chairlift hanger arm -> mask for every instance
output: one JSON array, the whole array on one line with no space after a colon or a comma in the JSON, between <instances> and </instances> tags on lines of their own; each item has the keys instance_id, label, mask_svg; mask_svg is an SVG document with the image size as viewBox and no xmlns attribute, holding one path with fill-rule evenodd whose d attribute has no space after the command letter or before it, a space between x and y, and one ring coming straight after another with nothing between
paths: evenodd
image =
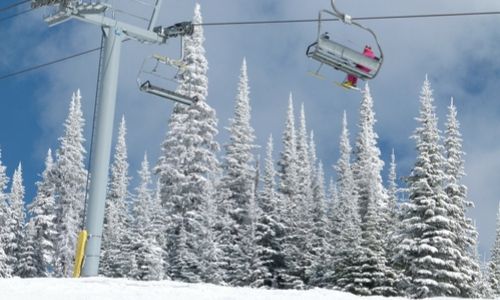
<instances>
[{"instance_id":1,"label":"chairlift hanger arm","mask_svg":"<svg viewBox=\"0 0 500 300\"><path fill-rule=\"evenodd\" d=\"M334 12L334 13L324 10L322 11L328 13L339 18L339 19L345 23L355 25L369 32L374 38L376 42L378 50L380 54L379 60L383 60L383 51L381 47L377 37L373 30L363 25L356 21L352 21L352 16L345 14L338 10L335 4L335 0L331 0L331 5ZM321 11L320 13L320 24L321 22Z\"/></svg>"},{"instance_id":2,"label":"chairlift hanger arm","mask_svg":"<svg viewBox=\"0 0 500 300\"><path fill-rule=\"evenodd\" d=\"M373 37L375 41L380 55L379 58L380 61L383 61L384 54L377 37L373 30L355 21L351 21L350 23L346 23L348 24L357 26L370 33ZM342 16L337 13L337 10L336 12L332 12L327 10L320 10L318 20L319 18L318 27L318 37L322 34L321 30L321 26L323 21L323 13L328 14L338 18L342 20Z\"/></svg>"},{"instance_id":3,"label":"chairlift hanger arm","mask_svg":"<svg viewBox=\"0 0 500 300\"><path fill-rule=\"evenodd\" d=\"M341 12L336 8L335 4L335 0L331 0L331 5L334 12L332 15L339 17L339 19L345 23L350 24L352 24L352 16L346 14Z\"/></svg>"}]
</instances>

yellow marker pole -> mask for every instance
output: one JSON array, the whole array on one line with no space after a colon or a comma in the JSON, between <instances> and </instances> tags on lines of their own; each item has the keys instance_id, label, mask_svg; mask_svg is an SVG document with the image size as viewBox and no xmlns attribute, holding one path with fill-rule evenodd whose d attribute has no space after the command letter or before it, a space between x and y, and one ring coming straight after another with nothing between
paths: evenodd
<instances>
[{"instance_id":1,"label":"yellow marker pole","mask_svg":"<svg viewBox=\"0 0 500 300\"><path fill-rule=\"evenodd\" d=\"M88 234L87 230L82 230L79 235L77 243L75 258L74 268L73 275L74 278L79 278L82 268L85 252L85 248L87 240Z\"/></svg>"}]
</instances>

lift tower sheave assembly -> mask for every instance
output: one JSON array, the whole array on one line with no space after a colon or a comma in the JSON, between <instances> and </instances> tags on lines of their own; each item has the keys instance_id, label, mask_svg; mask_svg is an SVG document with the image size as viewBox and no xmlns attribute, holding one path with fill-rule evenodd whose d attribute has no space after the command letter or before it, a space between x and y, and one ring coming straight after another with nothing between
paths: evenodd
<instances>
[{"instance_id":1,"label":"lift tower sheave assembly","mask_svg":"<svg viewBox=\"0 0 500 300\"><path fill-rule=\"evenodd\" d=\"M148 30L116 20L105 15L107 11L113 9L110 5L99 1L85 2L81 0L32 0L31 4L32 8L51 6L56 11L44 19L51 27L72 19L76 19L102 27L104 35L104 40L102 52L102 62L100 72L101 79L99 83L96 110L93 146L90 164L90 171L92 175L89 188L89 195L85 220L85 232L87 237L84 242L84 253L79 263L77 254L77 264L83 262L83 266L75 265L75 270L82 268L81 275L87 277L98 275L98 271L104 216L105 203L111 147L120 61L121 45L125 38L148 44L164 44L168 38L192 34L194 28L190 22L181 23L168 27L155 26L162 0L156 0ZM164 89L163 97L172 100L189 104L195 100L168 90Z\"/></svg>"}]
</instances>

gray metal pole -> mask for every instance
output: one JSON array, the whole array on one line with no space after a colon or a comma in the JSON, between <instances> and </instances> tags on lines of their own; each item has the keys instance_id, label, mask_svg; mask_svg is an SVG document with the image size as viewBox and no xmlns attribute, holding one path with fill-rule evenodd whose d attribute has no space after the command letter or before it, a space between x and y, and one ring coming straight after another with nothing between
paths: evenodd
<instances>
[{"instance_id":1,"label":"gray metal pole","mask_svg":"<svg viewBox=\"0 0 500 300\"><path fill-rule=\"evenodd\" d=\"M122 37L122 32L118 29L114 27L109 27L106 32L103 55L104 55L101 70L102 77L97 105L96 125L94 136L94 146L90 169L91 175L89 197L86 220L86 228L89 234L85 252L85 256L83 265L82 276L86 277L97 276L98 272L101 239L103 227L105 203L111 147L117 88Z\"/></svg>"},{"instance_id":2,"label":"gray metal pole","mask_svg":"<svg viewBox=\"0 0 500 300\"><path fill-rule=\"evenodd\" d=\"M151 31L153 30L154 26L156 26L162 3L163 0L156 0L155 8L154 9L148 26L148 30Z\"/></svg>"}]
</instances>

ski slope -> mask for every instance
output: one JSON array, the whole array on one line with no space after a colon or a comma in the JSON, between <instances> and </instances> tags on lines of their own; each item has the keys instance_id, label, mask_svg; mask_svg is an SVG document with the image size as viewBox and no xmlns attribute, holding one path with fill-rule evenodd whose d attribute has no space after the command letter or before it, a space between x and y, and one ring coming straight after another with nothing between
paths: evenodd
<instances>
[{"instance_id":1,"label":"ski slope","mask_svg":"<svg viewBox=\"0 0 500 300\"><path fill-rule=\"evenodd\" d=\"M118 300L130 299L145 300L154 300L158 299L167 300L297 300L355 300L368 299L364 297L360 297L345 293L322 289L317 289L305 291L287 290L265 290L246 288L235 288L203 284L190 284L168 281L146 282L121 279L96 278L74 279L26 279L14 278L12 279L0 279L0 300L7 300L86 300L95 299ZM368 297L369 300L405 299L401 298ZM432 298L436 299L459 299L457 298Z\"/></svg>"}]
</instances>

